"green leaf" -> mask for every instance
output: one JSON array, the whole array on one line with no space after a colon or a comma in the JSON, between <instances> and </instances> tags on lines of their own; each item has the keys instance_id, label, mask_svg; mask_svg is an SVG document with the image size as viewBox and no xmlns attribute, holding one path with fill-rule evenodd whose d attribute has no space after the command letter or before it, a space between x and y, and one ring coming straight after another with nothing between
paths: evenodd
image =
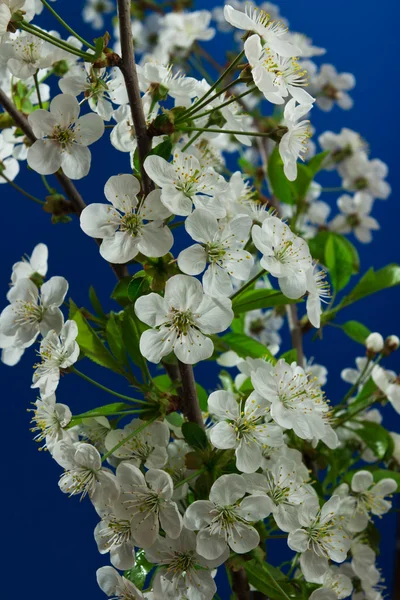
<instances>
[{"instance_id":1,"label":"green leaf","mask_svg":"<svg viewBox=\"0 0 400 600\"><path fill-rule=\"evenodd\" d=\"M148 280L146 275L144 271L141 271L135 275L131 280L128 286L127 294L130 302L135 303L138 298L143 295L147 293L150 289Z\"/></svg>"},{"instance_id":2,"label":"green leaf","mask_svg":"<svg viewBox=\"0 0 400 600\"><path fill-rule=\"evenodd\" d=\"M313 238L308 241L309 246L312 257L317 260L323 265L328 266L326 260L326 245L331 238L337 239L341 240L337 243L345 248L345 250L348 255L348 260L352 265L352 273L359 273L360 263L359 256L356 248L348 239L341 235L334 232L326 231L321 231Z\"/></svg>"},{"instance_id":3,"label":"green leaf","mask_svg":"<svg viewBox=\"0 0 400 600\"><path fill-rule=\"evenodd\" d=\"M126 350L124 345L122 332L123 320L123 314L118 314L111 312L107 321L106 328L106 338L111 351L117 360L123 364L127 364L127 357Z\"/></svg>"},{"instance_id":4,"label":"green leaf","mask_svg":"<svg viewBox=\"0 0 400 600\"><path fill-rule=\"evenodd\" d=\"M96 292L93 286L90 286L89 291L89 298L93 308L96 314L100 317L105 317L105 314Z\"/></svg>"},{"instance_id":5,"label":"green leaf","mask_svg":"<svg viewBox=\"0 0 400 600\"><path fill-rule=\"evenodd\" d=\"M284 173L282 160L277 147L276 146L269 158L267 172L268 170L268 175L269 185L274 196L284 203L293 204L293 201L290 183Z\"/></svg>"},{"instance_id":6,"label":"green leaf","mask_svg":"<svg viewBox=\"0 0 400 600\"><path fill-rule=\"evenodd\" d=\"M266 289L257 289L253 290L247 291L233 299L232 305L232 309L235 314L238 314L250 311L250 310L261 309L299 302L299 300L294 300L288 298L278 290Z\"/></svg>"},{"instance_id":7,"label":"green leaf","mask_svg":"<svg viewBox=\"0 0 400 600\"><path fill-rule=\"evenodd\" d=\"M249 582L252 585L259 591L267 596L271 600L285 600L285 596L283 595L281 589L285 593L288 598L292 599L301 600L307 597L292 583L291 583L281 571L271 565L253 559L249 561L244 562L243 566L247 574Z\"/></svg>"},{"instance_id":8,"label":"green leaf","mask_svg":"<svg viewBox=\"0 0 400 600\"><path fill-rule=\"evenodd\" d=\"M356 435L361 438L364 443L370 448L378 459L389 459L393 453L394 447L394 442L388 431L382 426L380 424L369 421L362 421L362 427L355 429Z\"/></svg>"},{"instance_id":9,"label":"green leaf","mask_svg":"<svg viewBox=\"0 0 400 600\"><path fill-rule=\"evenodd\" d=\"M372 396L378 389L371 377L364 385L362 389L353 402L349 405L347 409L346 416L351 418L352 415L360 412L364 408L368 408Z\"/></svg>"},{"instance_id":10,"label":"green leaf","mask_svg":"<svg viewBox=\"0 0 400 600\"><path fill-rule=\"evenodd\" d=\"M139 346L140 336L144 328L143 324L138 320L135 314L133 305L126 307L124 311L122 331L123 342L128 353L133 363L137 365L141 370L144 380L147 376L147 364L145 359L141 354Z\"/></svg>"},{"instance_id":11,"label":"green leaf","mask_svg":"<svg viewBox=\"0 0 400 600\"><path fill-rule=\"evenodd\" d=\"M359 322L354 320L352 320L338 326L346 333L346 335L355 341L365 346L365 342L366 338L370 335L371 331L366 326Z\"/></svg>"},{"instance_id":12,"label":"green leaf","mask_svg":"<svg viewBox=\"0 0 400 600\"><path fill-rule=\"evenodd\" d=\"M72 300L70 300L70 318L75 321L78 327L78 331L77 342L82 353L94 362L117 373L121 373L121 368L117 360L112 355L89 324L78 308Z\"/></svg>"},{"instance_id":13,"label":"green leaf","mask_svg":"<svg viewBox=\"0 0 400 600\"><path fill-rule=\"evenodd\" d=\"M121 402L117 402L110 404L104 405L90 410L78 416L73 417L69 424L69 428L78 424L79 424L85 420L85 417L90 417L91 415L100 416L98 415L105 416L112 415L119 412L132 409L132 405Z\"/></svg>"},{"instance_id":14,"label":"green leaf","mask_svg":"<svg viewBox=\"0 0 400 600\"><path fill-rule=\"evenodd\" d=\"M182 426L182 433L186 442L193 448L203 450L208 447L208 442L207 437L205 432L198 424L190 422L185 422Z\"/></svg>"},{"instance_id":15,"label":"green leaf","mask_svg":"<svg viewBox=\"0 0 400 600\"><path fill-rule=\"evenodd\" d=\"M155 155L159 156L163 158L167 161L169 161L171 155L172 149L172 143L170 139L171 138L168 138L153 148L149 153L149 155Z\"/></svg>"},{"instance_id":16,"label":"green leaf","mask_svg":"<svg viewBox=\"0 0 400 600\"><path fill-rule=\"evenodd\" d=\"M317 154L308 161L307 165L308 169L312 172L314 177L319 171L320 171L325 158L331 153L328 151L324 151L318 154Z\"/></svg>"},{"instance_id":17,"label":"green leaf","mask_svg":"<svg viewBox=\"0 0 400 600\"><path fill-rule=\"evenodd\" d=\"M124 577L130 581L138 588L142 590L144 586L148 573L154 568L154 565L147 561L144 550L139 549L136 553L135 565L131 569L124 572Z\"/></svg>"},{"instance_id":18,"label":"green leaf","mask_svg":"<svg viewBox=\"0 0 400 600\"><path fill-rule=\"evenodd\" d=\"M335 234L328 237L325 247L325 259L324 264L328 267L333 288L337 291L341 290L346 286L350 279L353 272L353 255L344 240L343 236Z\"/></svg>"},{"instance_id":19,"label":"green leaf","mask_svg":"<svg viewBox=\"0 0 400 600\"><path fill-rule=\"evenodd\" d=\"M296 349L292 349L284 353L278 358L283 359L289 364L290 364L293 362L297 362L297 351Z\"/></svg>"},{"instance_id":20,"label":"green leaf","mask_svg":"<svg viewBox=\"0 0 400 600\"><path fill-rule=\"evenodd\" d=\"M118 302L123 307L127 306L130 302L128 294L128 288L132 278L130 277L125 277L119 280L112 293L111 298Z\"/></svg>"},{"instance_id":21,"label":"green leaf","mask_svg":"<svg viewBox=\"0 0 400 600\"><path fill-rule=\"evenodd\" d=\"M297 176L296 180L290 183L292 194L296 201L300 201L304 199L306 195L312 181L313 181L314 173L305 165L298 163L297 168Z\"/></svg>"},{"instance_id":22,"label":"green leaf","mask_svg":"<svg viewBox=\"0 0 400 600\"><path fill-rule=\"evenodd\" d=\"M275 363L276 360L267 347L260 342L244 334L228 333L220 338L221 341L240 356L244 358L250 357L253 358L259 358L264 357L271 362Z\"/></svg>"},{"instance_id":23,"label":"green leaf","mask_svg":"<svg viewBox=\"0 0 400 600\"><path fill-rule=\"evenodd\" d=\"M166 415L165 420L170 424L175 427L180 427L182 426L184 422L184 418L183 417L180 413L177 412L173 412Z\"/></svg>"},{"instance_id":24,"label":"green leaf","mask_svg":"<svg viewBox=\"0 0 400 600\"><path fill-rule=\"evenodd\" d=\"M239 317L234 318L230 326L231 330L236 333L240 333L240 334L244 333L245 319L245 314L241 313Z\"/></svg>"},{"instance_id":25,"label":"green leaf","mask_svg":"<svg viewBox=\"0 0 400 600\"><path fill-rule=\"evenodd\" d=\"M385 267L377 271L372 268L368 270L366 274L359 281L349 295L344 298L342 302L342 306L347 306L367 296L382 290L396 286L400 284L400 266L396 264L390 264Z\"/></svg>"}]
</instances>

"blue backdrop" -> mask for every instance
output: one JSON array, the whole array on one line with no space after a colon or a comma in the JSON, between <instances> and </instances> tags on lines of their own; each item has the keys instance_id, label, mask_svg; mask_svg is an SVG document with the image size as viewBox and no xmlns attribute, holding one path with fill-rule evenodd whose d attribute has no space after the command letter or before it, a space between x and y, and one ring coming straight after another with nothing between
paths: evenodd
<instances>
[{"instance_id":1,"label":"blue backdrop","mask_svg":"<svg viewBox=\"0 0 400 600\"><path fill-rule=\"evenodd\" d=\"M2 581L3 597L54 599L89 598L99 600L105 596L96 586L95 570L108 562L108 557L99 555L92 534L98 519L89 502L67 497L60 492L57 485L60 469L50 457L39 453L29 430L30 415L26 412L36 395L30 388L34 354L29 350L17 368L0 367L3 414L2 451L3 464L2 523L5 570ZM373 243L360 248L362 273L371 265L377 268L400 258L397 225L400 215L400 209L397 197L400 185L397 138L398 124L398 101L397 56L393 51L394 41L398 36L399 5L391 0L382 0L379 4L371 0L307 0L301 3L295 0L281 0L281 13L290 20L291 29L304 32L313 38L315 44L327 48L326 62L332 62L339 71L349 71L355 74L358 83L352 94L356 104L348 113L337 109L328 114L313 109L312 119L318 133L326 129L338 132L343 125L360 132L370 144L372 157L378 157L389 164L393 193L387 202L376 201L373 213L382 226L375 234ZM99 255L96 245L82 233L76 221L67 225L52 226L48 214L3 184L0 188L2 215L0 286L1 298L7 293L11 265L25 253L30 253L37 242L45 242L50 248L49 274L66 276L70 284L70 295L78 305L88 304L87 289L92 283L105 306L118 311L117 306L107 299L115 282L113 273ZM330 369L326 395L334 401L349 388L338 377L342 368L353 365L354 359L362 349L333 327L324 330L324 344L306 339L306 354ZM102 141L92 146L93 166L90 177L77 185L87 203L103 201L103 186L109 176L129 170L128 158L109 148L107 132ZM400 332L397 314L400 298L400 289L382 293L347 310L342 320L355 318L384 335ZM75 414L111 401L109 397L73 375L63 378L57 396L58 401L68 404ZM384 542L379 563L384 570L389 591L393 583L396 514L388 514L380 524ZM56 9L68 19L74 28L90 38L80 16L82 3L78 1L58 0ZM45 196L40 178L23 167L17 182L37 196ZM85 361L81 369L107 385L123 391L119 381ZM196 375L206 389L211 389L216 381L215 372L211 373L207 363L196 368ZM385 413L386 424L393 430L400 431L400 419L389 406ZM220 36L205 47L215 55L221 55L224 37ZM56 22L46 14L37 23L48 29L57 28ZM198 8L213 8L212 0L200 0ZM394 355L387 364L398 371L399 359ZM337 195L331 194L326 199L334 206ZM227 592L222 591L221 598L228 598Z\"/></svg>"}]
</instances>

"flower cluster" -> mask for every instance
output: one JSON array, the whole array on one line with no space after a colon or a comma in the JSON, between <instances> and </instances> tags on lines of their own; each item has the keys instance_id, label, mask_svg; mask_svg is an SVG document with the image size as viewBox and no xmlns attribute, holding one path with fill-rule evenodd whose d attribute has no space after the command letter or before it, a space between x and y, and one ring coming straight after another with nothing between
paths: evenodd
<instances>
[{"instance_id":1,"label":"flower cluster","mask_svg":"<svg viewBox=\"0 0 400 600\"><path fill-rule=\"evenodd\" d=\"M400 414L400 378L384 361L400 346L397 335L383 336L356 321L333 324L364 347L365 355L356 358L356 369L343 369L341 378L352 386L341 401L336 385L332 404L325 395L327 368L304 358L302 337L314 327L319 335L342 309L375 292L400 283L400 268L392 263L377 273L370 269L346 296L336 299L358 269L358 253L348 234L367 244L380 225L371 214L375 200L390 196L386 164L369 156L362 136L349 129L318 134L320 153L312 139L311 110L350 109L354 76L310 61L326 52L305 36L289 29L277 6L265 1L261 7L235 0L210 10L185 11L179 1L156 4L119 0L113 38L106 33L91 44L67 26L68 39L33 24L40 11L36 2L0 0L0 120L0 180L43 206L55 225L79 217L81 232L97 241L104 266L108 262L120 281L110 296L120 307L107 313L92 287L89 294L93 309L80 308L68 297L69 283L61 276L48 277L48 248L42 243L13 267L7 305L0 314L1 362L15 366L27 349L37 346L32 385L37 395L31 417L34 437L62 469L59 481L60 492L92 503L99 519L93 534L99 553L108 555L111 565L98 568L96 581L111 600L211 600L217 596L216 571L225 563L237 598L247 597L249 585L271 598L381 600L380 573L375 565L374 520L389 511L400 480L400 435L385 429L379 406L388 403ZM118 402L73 414L74 398L67 404L56 401L63 378L76 376L118 398ZM203 46L218 30L231 35L239 52L221 68ZM124 382L126 393L106 387L76 368L85 359L110 370ZM82 19L100 31L115 8L111 2L86 1ZM25 162L45 186L45 201L17 186ZM284 537L291 567L269 565L264 547ZM87 206L72 181L94 173L101 184ZM204 388L195 380L192 365L217 363L219 384L209 377ZM324 188L316 179L322 169L341 178L340 187ZM329 221L331 206L320 195L333 191L345 192L336 200L340 213ZM97 163L88 147L100 140L100 154L109 129L109 144ZM208 62L221 72L217 82L203 76ZM119 157L119 172L107 172L110 152ZM284 351L286 324L291 334L292 348ZM54 174L62 187L62 195L46 178ZM42 2L66 26L55 9Z\"/></svg>"}]
</instances>

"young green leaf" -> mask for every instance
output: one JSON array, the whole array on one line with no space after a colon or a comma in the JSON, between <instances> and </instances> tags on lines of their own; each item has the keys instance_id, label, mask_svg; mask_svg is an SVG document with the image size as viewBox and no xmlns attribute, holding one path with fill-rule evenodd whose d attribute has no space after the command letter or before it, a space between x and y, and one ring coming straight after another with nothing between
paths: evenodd
<instances>
[{"instance_id":1,"label":"young green leaf","mask_svg":"<svg viewBox=\"0 0 400 600\"><path fill-rule=\"evenodd\" d=\"M265 358L269 361L274 363L277 361L266 346L250 337L244 334L228 333L221 337L221 341L240 356L244 358L250 357L255 358Z\"/></svg>"},{"instance_id":2,"label":"young green leaf","mask_svg":"<svg viewBox=\"0 0 400 600\"><path fill-rule=\"evenodd\" d=\"M366 326L359 322L354 320L351 320L339 326L346 334L349 337L355 341L365 346L365 342L366 338L370 335L371 331Z\"/></svg>"},{"instance_id":3,"label":"young green leaf","mask_svg":"<svg viewBox=\"0 0 400 600\"><path fill-rule=\"evenodd\" d=\"M148 574L155 566L146 559L144 550L139 549L136 553L135 564L131 569L124 572L124 577L133 583L138 589L143 589Z\"/></svg>"},{"instance_id":4,"label":"young green leaf","mask_svg":"<svg viewBox=\"0 0 400 600\"><path fill-rule=\"evenodd\" d=\"M232 304L232 309L235 314L240 314L251 310L269 308L269 307L278 306L299 302L299 300L294 300L288 298L278 290L266 289L256 289L254 290L246 291L234 298Z\"/></svg>"},{"instance_id":5,"label":"young green leaf","mask_svg":"<svg viewBox=\"0 0 400 600\"><path fill-rule=\"evenodd\" d=\"M118 281L110 297L124 307L128 305L130 301L128 294L128 288L131 281L133 277L125 277Z\"/></svg>"},{"instance_id":6,"label":"young green leaf","mask_svg":"<svg viewBox=\"0 0 400 600\"><path fill-rule=\"evenodd\" d=\"M268 169L267 167L269 184L272 194L281 201L288 204L294 204L290 184L284 173L282 160L279 153L278 148L275 148L271 154L268 163Z\"/></svg>"},{"instance_id":7,"label":"young green leaf","mask_svg":"<svg viewBox=\"0 0 400 600\"><path fill-rule=\"evenodd\" d=\"M194 449L202 450L206 449L208 445L208 441L205 432L198 424L191 422L185 422L182 426L182 433L186 442Z\"/></svg>"}]
</instances>

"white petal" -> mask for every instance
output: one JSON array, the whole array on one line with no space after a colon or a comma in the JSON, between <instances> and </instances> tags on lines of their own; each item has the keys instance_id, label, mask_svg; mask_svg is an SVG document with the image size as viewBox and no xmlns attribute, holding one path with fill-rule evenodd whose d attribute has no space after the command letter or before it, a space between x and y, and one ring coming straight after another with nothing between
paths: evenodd
<instances>
[{"instance_id":1,"label":"white petal","mask_svg":"<svg viewBox=\"0 0 400 600\"><path fill-rule=\"evenodd\" d=\"M128 232L116 231L112 237L105 237L102 242L100 248L100 253L103 258L109 262L117 264L123 264L128 262L134 258L139 252L138 245L139 240Z\"/></svg>"},{"instance_id":2,"label":"white petal","mask_svg":"<svg viewBox=\"0 0 400 600\"><path fill-rule=\"evenodd\" d=\"M102 118L98 115L94 113L88 113L78 119L74 130L77 143L82 145L87 146L97 141L104 134L104 123Z\"/></svg>"},{"instance_id":3,"label":"white petal","mask_svg":"<svg viewBox=\"0 0 400 600\"><path fill-rule=\"evenodd\" d=\"M178 265L181 271L189 275L197 275L205 269L206 265L207 255L205 250L202 246L198 244L194 244L180 252L178 256Z\"/></svg>"},{"instance_id":4,"label":"white petal","mask_svg":"<svg viewBox=\"0 0 400 600\"><path fill-rule=\"evenodd\" d=\"M39 139L28 149L27 158L28 165L36 172L43 175L47 175L55 173L61 166L62 155L61 150L57 142L52 140L47 139L45 140Z\"/></svg>"},{"instance_id":5,"label":"white petal","mask_svg":"<svg viewBox=\"0 0 400 600\"><path fill-rule=\"evenodd\" d=\"M61 157L61 166L65 174L72 179L80 179L84 177L89 173L91 161L91 152L86 146L82 146L75 143L70 146L68 150L62 152Z\"/></svg>"}]
</instances>

